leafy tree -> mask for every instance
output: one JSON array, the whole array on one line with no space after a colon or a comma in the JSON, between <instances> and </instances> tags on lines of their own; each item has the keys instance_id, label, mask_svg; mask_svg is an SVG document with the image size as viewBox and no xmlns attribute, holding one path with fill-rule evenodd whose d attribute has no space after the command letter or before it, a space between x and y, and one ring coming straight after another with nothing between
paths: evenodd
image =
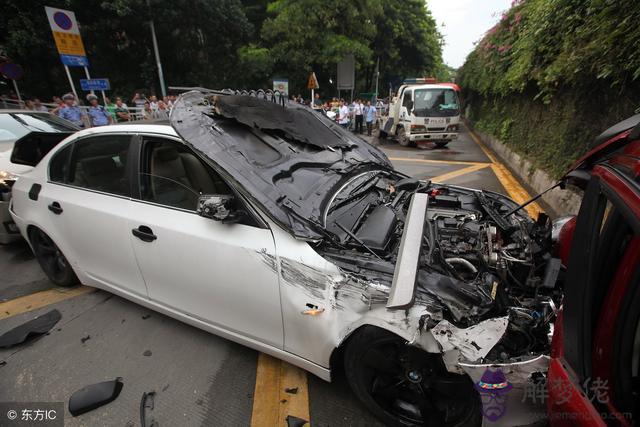
<instances>
[{"instance_id":1,"label":"leafy tree","mask_svg":"<svg viewBox=\"0 0 640 427\"><path fill-rule=\"evenodd\" d=\"M36 0L25 2L10 0L0 0L3 17L0 21L0 43L14 62L22 64L26 72L23 86L36 96L51 95L70 91L67 79L57 54L44 9L45 5L73 10L80 25L84 44L89 58L92 77L109 77L115 94L121 94L127 98L136 90L159 93L159 86L148 21L151 16L154 20L166 83L170 85L194 85L223 87L235 84L236 77L237 49L249 40L252 25L247 20L239 0L177 0L167 1L151 0L149 9L145 0L117 0L110 2L95 0ZM85 75L82 69L71 69L76 82Z\"/></svg>"}]
</instances>

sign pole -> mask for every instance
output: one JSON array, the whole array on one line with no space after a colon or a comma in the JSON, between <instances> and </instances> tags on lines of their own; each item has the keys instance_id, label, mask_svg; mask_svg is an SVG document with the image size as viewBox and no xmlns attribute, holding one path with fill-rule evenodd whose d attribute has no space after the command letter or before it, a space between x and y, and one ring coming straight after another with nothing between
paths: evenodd
<instances>
[{"instance_id":1,"label":"sign pole","mask_svg":"<svg viewBox=\"0 0 640 427\"><path fill-rule=\"evenodd\" d=\"M101 92L103 100L105 106L106 108L107 104L105 92L104 90L101 90Z\"/></svg>"},{"instance_id":2,"label":"sign pole","mask_svg":"<svg viewBox=\"0 0 640 427\"><path fill-rule=\"evenodd\" d=\"M13 84L16 94L18 98L19 104L22 105L22 100L21 96L17 83L15 79L12 79Z\"/></svg>"},{"instance_id":3,"label":"sign pole","mask_svg":"<svg viewBox=\"0 0 640 427\"><path fill-rule=\"evenodd\" d=\"M82 68L84 68L87 79L91 79L88 69L89 68L85 66ZM90 91L91 95L95 95L95 94L94 90L92 90Z\"/></svg>"},{"instance_id":4,"label":"sign pole","mask_svg":"<svg viewBox=\"0 0 640 427\"><path fill-rule=\"evenodd\" d=\"M79 100L70 72L69 67L66 65L64 65L65 70L73 93L77 101L78 100Z\"/></svg>"}]
</instances>

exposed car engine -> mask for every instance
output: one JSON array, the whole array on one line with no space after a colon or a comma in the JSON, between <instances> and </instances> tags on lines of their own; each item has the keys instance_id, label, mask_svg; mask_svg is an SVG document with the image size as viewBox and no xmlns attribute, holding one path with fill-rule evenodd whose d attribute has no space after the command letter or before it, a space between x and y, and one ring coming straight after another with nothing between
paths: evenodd
<instances>
[{"instance_id":1,"label":"exposed car engine","mask_svg":"<svg viewBox=\"0 0 640 427\"><path fill-rule=\"evenodd\" d=\"M417 278L416 299L429 307L431 312L439 313L424 321L428 329L444 318L459 327L466 327L486 318L509 314L509 329L499 344L492 351L486 359L498 361L548 350L550 325L561 296L558 281L561 267L559 261L550 255L551 239L551 224L546 214L534 221L521 212L510 213L517 206L513 201L499 194L419 181L383 171L371 171L352 178L337 192L326 211L325 225L331 236L320 244L319 250L344 270L368 280L390 286L409 202L414 193L427 193L429 198Z\"/></svg>"}]
</instances>

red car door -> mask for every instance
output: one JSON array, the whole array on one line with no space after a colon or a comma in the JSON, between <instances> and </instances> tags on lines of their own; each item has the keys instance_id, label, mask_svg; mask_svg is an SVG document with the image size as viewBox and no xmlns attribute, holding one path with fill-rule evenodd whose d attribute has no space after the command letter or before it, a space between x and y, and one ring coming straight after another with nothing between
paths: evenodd
<instances>
[{"instance_id":1,"label":"red car door","mask_svg":"<svg viewBox=\"0 0 640 427\"><path fill-rule=\"evenodd\" d=\"M581 426L634 425L634 419L639 417L638 356L640 352L640 232L640 188L635 167L621 169L615 155L594 166L577 220L568 264L562 312L556 322L551 359L547 381L549 418L552 426ZM625 157L624 153L616 155Z\"/></svg>"}]
</instances>

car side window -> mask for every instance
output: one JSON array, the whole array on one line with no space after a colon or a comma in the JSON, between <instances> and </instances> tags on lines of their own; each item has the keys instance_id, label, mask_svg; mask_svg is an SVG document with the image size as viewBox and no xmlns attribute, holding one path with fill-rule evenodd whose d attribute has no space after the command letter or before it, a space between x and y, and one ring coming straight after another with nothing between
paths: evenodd
<instances>
[{"instance_id":1,"label":"car side window","mask_svg":"<svg viewBox=\"0 0 640 427\"><path fill-rule=\"evenodd\" d=\"M130 195L130 184L127 171L127 161L131 137L127 135L103 135L79 139L73 146L68 173L60 172L60 168L54 163L49 172L58 177L66 175L65 183L74 186L125 196ZM61 156L60 163L63 163L64 152L56 154L55 161Z\"/></svg>"},{"instance_id":2,"label":"car side window","mask_svg":"<svg viewBox=\"0 0 640 427\"><path fill-rule=\"evenodd\" d=\"M198 197L202 194L232 194L231 190L218 174L214 171L199 158L187 147L173 140L145 138L142 159L142 166L140 174L141 196L143 200L177 208L195 211L198 203Z\"/></svg>"},{"instance_id":3,"label":"car side window","mask_svg":"<svg viewBox=\"0 0 640 427\"><path fill-rule=\"evenodd\" d=\"M49 179L53 182L65 183L67 175L72 148L73 144L69 144L54 154L49 164Z\"/></svg>"}]
</instances>

